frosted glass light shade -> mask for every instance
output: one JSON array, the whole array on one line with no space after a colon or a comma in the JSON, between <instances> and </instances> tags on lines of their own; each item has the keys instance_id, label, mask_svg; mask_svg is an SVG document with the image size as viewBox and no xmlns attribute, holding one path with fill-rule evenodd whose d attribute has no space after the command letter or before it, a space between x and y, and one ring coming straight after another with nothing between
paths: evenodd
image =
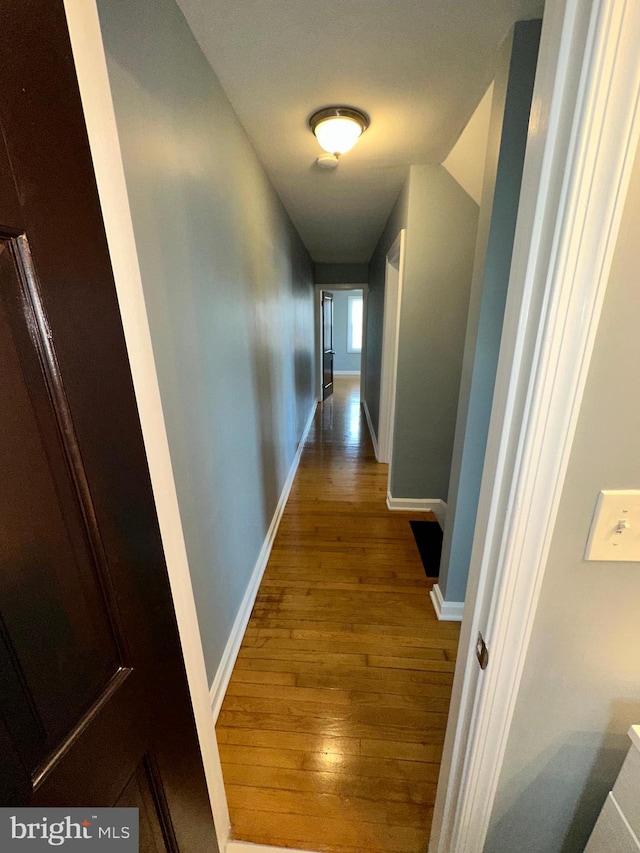
<instances>
[{"instance_id":1,"label":"frosted glass light shade","mask_svg":"<svg viewBox=\"0 0 640 853\"><path fill-rule=\"evenodd\" d=\"M362 128L354 119L343 117L327 119L319 123L315 130L315 134L321 147L330 154L343 154L350 150L356 143L362 132Z\"/></svg>"},{"instance_id":2,"label":"frosted glass light shade","mask_svg":"<svg viewBox=\"0 0 640 853\"><path fill-rule=\"evenodd\" d=\"M321 147L330 154L339 155L343 154L350 150L355 144L368 125L368 118L358 110L346 107L331 107L319 111L310 117L309 123Z\"/></svg>"}]
</instances>

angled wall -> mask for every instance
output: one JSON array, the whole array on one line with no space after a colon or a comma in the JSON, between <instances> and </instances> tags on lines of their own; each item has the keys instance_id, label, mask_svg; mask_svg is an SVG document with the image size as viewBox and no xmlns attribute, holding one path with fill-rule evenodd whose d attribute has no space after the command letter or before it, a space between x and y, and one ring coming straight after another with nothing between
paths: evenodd
<instances>
[{"instance_id":1,"label":"angled wall","mask_svg":"<svg viewBox=\"0 0 640 853\"><path fill-rule=\"evenodd\" d=\"M313 271L311 261L264 172L217 79L173 0L99 0L98 4L163 405L209 679L213 680L272 518L313 402Z\"/></svg>"},{"instance_id":2,"label":"angled wall","mask_svg":"<svg viewBox=\"0 0 640 853\"><path fill-rule=\"evenodd\" d=\"M477 204L481 206L485 166L493 99L494 83L492 82L488 88L451 151L442 164L457 182L461 185Z\"/></svg>"}]
</instances>

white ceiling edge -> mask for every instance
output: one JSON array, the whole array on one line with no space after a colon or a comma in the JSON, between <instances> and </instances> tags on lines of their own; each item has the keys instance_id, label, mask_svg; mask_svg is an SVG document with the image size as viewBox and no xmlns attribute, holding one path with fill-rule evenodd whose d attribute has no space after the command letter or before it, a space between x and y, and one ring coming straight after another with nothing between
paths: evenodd
<instances>
[{"instance_id":1,"label":"white ceiling edge","mask_svg":"<svg viewBox=\"0 0 640 853\"><path fill-rule=\"evenodd\" d=\"M494 85L492 81L452 150L442 164L449 173L462 187L479 206L481 202L485 162L486 158L493 92Z\"/></svg>"}]
</instances>

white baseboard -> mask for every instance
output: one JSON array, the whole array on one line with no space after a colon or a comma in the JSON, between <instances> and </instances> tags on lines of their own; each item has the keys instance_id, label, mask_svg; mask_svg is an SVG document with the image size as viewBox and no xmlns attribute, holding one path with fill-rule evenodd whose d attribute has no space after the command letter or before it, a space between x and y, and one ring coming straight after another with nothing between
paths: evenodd
<instances>
[{"instance_id":1,"label":"white baseboard","mask_svg":"<svg viewBox=\"0 0 640 853\"><path fill-rule=\"evenodd\" d=\"M283 848L274 846L238 841L229 840L225 848L225 853L313 853L315 851L287 848Z\"/></svg>"},{"instance_id":2,"label":"white baseboard","mask_svg":"<svg viewBox=\"0 0 640 853\"><path fill-rule=\"evenodd\" d=\"M314 418L317 402L314 402L311 413L303 431L296 454L293 460L265 539L240 606L210 690L210 696L214 725L217 720L220 710L242 641L275 538L296 474L304 446Z\"/></svg>"},{"instance_id":3,"label":"white baseboard","mask_svg":"<svg viewBox=\"0 0 640 853\"><path fill-rule=\"evenodd\" d=\"M441 528L444 529L444 525L446 517L447 507L446 502L440 499L395 498L388 491L387 496L387 507L391 510L428 512L429 511L435 514Z\"/></svg>"},{"instance_id":4,"label":"white baseboard","mask_svg":"<svg viewBox=\"0 0 640 853\"><path fill-rule=\"evenodd\" d=\"M366 400L362 399L362 405L369 432L372 442L376 459L380 462L378 449L377 438L373 427L371 417Z\"/></svg>"},{"instance_id":5,"label":"white baseboard","mask_svg":"<svg viewBox=\"0 0 640 853\"><path fill-rule=\"evenodd\" d=\"M334 370L333 373L334 376L359 376L362 372L359 370Z\"/></svg>"},{"instance_id":6,"label":"white baseboard","mask_svg":"<svg viewBox=\"0 0 640 853\"><path fill-rule=\"evenodd\" d=\"M441 621L462 621L464 606L464 602L448 602L443 599L439 585L436 583L430 592L430 595L437 618Z\"/></svg>"}]
</instances>

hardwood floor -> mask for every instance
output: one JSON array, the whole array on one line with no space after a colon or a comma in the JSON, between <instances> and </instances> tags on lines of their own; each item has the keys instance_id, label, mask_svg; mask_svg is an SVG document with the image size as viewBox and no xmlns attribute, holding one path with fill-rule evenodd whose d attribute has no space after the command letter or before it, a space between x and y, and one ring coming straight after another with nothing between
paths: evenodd
<instances>
[{"instance_id":1,"label":"hardwood floor","mask_svg":"<svg viewBox=\"0 0 640 853\"><path fill-rule=\"evenodd\" d=\"M337 853L424 853L428 840L450 695L460 625L437 622L428 595L431 583L426 579L408 520L430 516L386 510L387 466L376 462L359 402L359 377L336 377L334 396L318 409L216 727L234 840Z\"/></svg>"}]
</instances>

